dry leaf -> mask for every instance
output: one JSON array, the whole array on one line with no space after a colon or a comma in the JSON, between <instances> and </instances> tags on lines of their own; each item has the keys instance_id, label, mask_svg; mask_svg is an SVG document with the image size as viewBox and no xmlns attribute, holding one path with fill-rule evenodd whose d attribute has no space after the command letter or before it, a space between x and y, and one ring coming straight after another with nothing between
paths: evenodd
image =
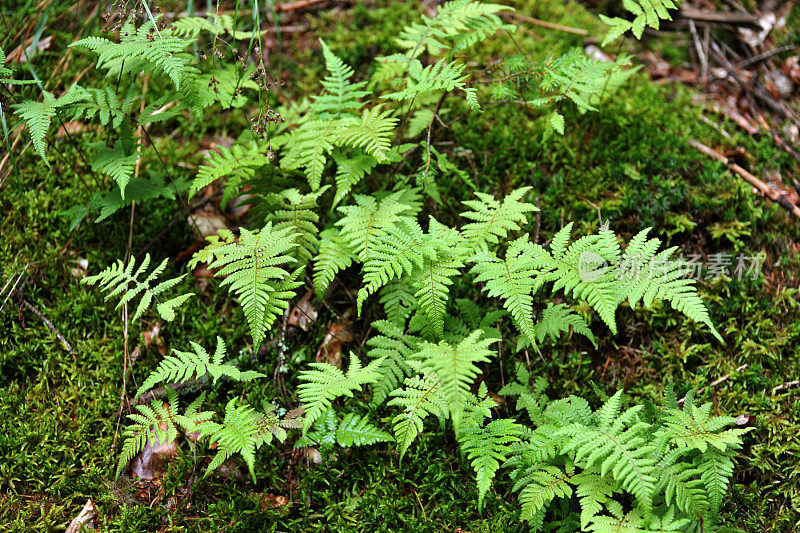
<instances>
[{"instance_id":1,"label":"dry leaf","mask_svg":"<svg viewBox=\"0 0 800 533\"><path fill-rule=\"evenodd\" d=\"M199 210L194 214L188 217L188 223L197 237L197 233L199 230L201 240L212 235L216 235L222 229L227 229L228 226L225 218L214 206L208 205Z\"/></svg>"},{"instance_id":2,"label":"dry leaf","mask_svg":"<svg viewBox=\"0 0 800 533\"><path fill-rule=\"evenodd\" d=\"M269 493L263 493L261 500L261 508L264 509L284 507L290 503L290 499L285 496L277 495Z\"/></svg>"},{"instance_id":3,"label":"dry leaf","mask_svg":"<svg viewBox=\"0 0 800 533\"><path fill-rule=\"evenodd\" d=\"M86 278L88 267L88 260L85 258L78 258L76 262L76 266L69 269L73 277L80 279Z\"/></svg>"},{"instance_id":4,"label":"dry leaf","mask_svg":"<svg viewBox=\"0 0 800 533\"><path fill-rule=\"evenodd\" d=\"M179 449L176 440L163 443L158 439L151 435L148 439L142 451L133 459L132 466L132 472L134 476L144 480L151 480L163 474L167 463L178 455ZM160 429L165 430L168 425L163 421L159 423ZM163 405L165 410L170 410L166 401Z\"/></svg>"},{"instance_id":5,"label":"dry leaf","mask_svg":"<svg viewBox=\"0 0 800 533\"><path fill-rule=\"evenodd\" d=\"M287 324L291 326L297 326L304 331L308 331L310 326L315 323L318 315L317 309L316 309L311 300L314 295L314 291L308 291L303 297L292 309L287 320Z\"/></svg>"},{"instance_id":6,"label":"dry leaf","mask_svg":"<svg viewBox=\"0 0 800 533\"><path fill-rule=\"evenodd\" d=\"M350 329L351 322L345 315L340 322L334 323L329 329L316 355L316 362L326 362L339 368L342 366L341 355L342 347L344 343L350 342L356 338L355 334Z\"/></svg>"}]
</instances>

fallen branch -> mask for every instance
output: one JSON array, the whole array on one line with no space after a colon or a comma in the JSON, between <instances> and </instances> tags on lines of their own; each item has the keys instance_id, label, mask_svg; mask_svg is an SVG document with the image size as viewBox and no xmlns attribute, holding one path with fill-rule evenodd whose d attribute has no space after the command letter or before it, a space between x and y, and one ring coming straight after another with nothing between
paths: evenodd
<instances>
[{"instance_id":1,"label":"fallen branch","mask_svg":"<svg viewBox=\"0 0 800 533\"><path fill-rule=\"evenodd\" d=\"M35 314L46 326L49 329L54 333L66 351L71 354L73 353L73 349L69 343L55 327L39 310L26 300L22 299L22 304Z\"/></svg>"},{"instance_id":2,"label":"fallen branch","mask_svg":"<svg viewBox=\"0 0 800 533\"><path fill-rule=\"evenodd\" d=\"M758 15L746 13L724 12L719 11L695 9L684 5L677 16L681 18L699 22L709 22L736 25L745 25L758 26L760 18Z\"/></svg>"},{"instance_id":3,"label":"fallen branch","mask_svg":"<svg viewBox=\"0 0 800 533\"><path fill-rule=\"evenodd\" d=\"M718 152L697 141L690 139L688 144L710 157L720 162L733 172L737 174L756 189L763 195L782 206L800 220L800 207L789 202L784 195L774 190L765 183L737 164L731 162L729 159Z\"/></svg>"},{"instance_id":4,"label":"fallen branch","mask_svg":"<svg viewBox=\"0 0 800 533\"><path fill-rule=\"evenodd\" d=\"M780 385L773 388L771 392L772 392L772 395L775 395L777 391L783 390L784 389L788 389L800 386L800 381L794 380L796 381L792 381L786 382Z\"/></svg>"},{"instance_id":5,"label":"fallen branch","mask_svg":"<svg viewBox=\"0 0 800 533\"><path fill-rule=\"evenodd\" d=\"M97 512L95 504L89 499L79 514L74 518L66 529L66 533L77 533L81 531L91 530L98 513Z\"/></svg>"}]
</instances>

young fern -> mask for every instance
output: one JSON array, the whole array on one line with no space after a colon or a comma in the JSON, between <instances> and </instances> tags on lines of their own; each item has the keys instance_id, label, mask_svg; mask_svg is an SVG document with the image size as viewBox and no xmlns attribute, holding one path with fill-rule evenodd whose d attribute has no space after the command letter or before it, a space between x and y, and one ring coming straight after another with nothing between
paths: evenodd
<instances>
[{"instance_id":1,"label":"young fern","mask_svg":"<svg viewBox=\"0 0 800 533\"><path fill-rule=\"evenodd\" d=\"M214 258L208 267L221 269L214 276L225 278L220 285L229 287L229 291L235 295L242 306L255 345L259 346L276 317L283 313L288 307L288 303L296 294L296 289L303 284L297 280L303 270L302 266L290 273L284 266L297 261L289 254L298 246L296 241L297 235L292 228L275 229L270 221L261 230L252 232L242 227L240 238L236 241L218 245L211 244L209 252Z\"/></svg>"},{"instance_id":2,"label":"young fern","mask_svg":"<svg viewBox=\"0 0 800 533\"><path fill-rule=\"evenodd\" d=\"M156 311L164 320L171 321L175 318L175 310L195 293L188 293L162 302L158 298L160 294L176 285L183 279L185 275L163 281L154 286L151 286L165 269L168 260L166 258L142 280L137 279L148 269L150 262L150 257L147 253L134 273L135 259L131 259L126 266L124 262L120 260L100 273L82 279L81 283L92 285L97 284L101 290L110 291L106 299L122 295L116 309L140 295L141 299L131 319L136 320L156 301Z\"/></svg>"},{"instance_id":3,"label":"young fern","mask_svg":"<svg viewBox=\"0 0 800 533\"><path fill-rule=\"evenodd\" d=\"M624 0L622 4L623 8L634 15L634 19L630 21L626 19L617 17L610 17L600 14L599 18L610 27L602 43L604 47L617 39L630 29L637 39L640 39L646 26L658 30L661 20L672 20L668 10L677 8L679 3L674 0Z\"/></svg>"},{"instance_id":4,"label":"young fern","mask_svg":"<svg viewBox=\"0 0 800 533\"><path fill-rule=\"evenodd\" d=\"M256 371L241 371L234 365L222 362L226 350L225 344L221 338L217 336L217 345L213 357L201 346L194 342L190 342L195 353L172 350L175 355L166 357L141 385L136 393L135 398L139 397L146 391L160 383L183 382L193 379L199 379L207 375L211 376L215 383L222 375L239 382L245 382L266 376Z\"/></svg>"}]
</instances>

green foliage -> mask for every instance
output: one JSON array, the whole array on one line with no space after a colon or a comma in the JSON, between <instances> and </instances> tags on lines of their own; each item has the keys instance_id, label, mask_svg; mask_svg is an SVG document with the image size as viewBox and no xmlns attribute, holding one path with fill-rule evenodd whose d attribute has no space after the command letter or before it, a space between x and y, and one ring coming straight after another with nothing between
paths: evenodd
<instances>
[{"instance_id":1,"label":"green foliage","mask_svg":"<svg viewBox=\"0 0 800 533\"><path fill-rule=\"evenodd\" d=\"M196 177L193 181L189 190L189 197L193 196L202 189L218 179L226 178L223 206L238 193L240 184L244 181L254 176L256 170L270 162L270 158L263 154L254 143L248 146L235 145L230 148L219 147L219 152L209 151L206 157L206 161L199 168Z\"/></svg>"},{"instance_id":2,"label":"green foliage","mask_svg":"<svg viewBox=\"0 0 800 533\"><path fill-rule=\"evenodd\" d=\"M379 370L384 359L380 358L369 363L366 367L362 367L359 358L351 354L349 367L346 374L336 367L327 363L310 363L311 369L300 372L300 378L303 382L298 389L299 398L304 405L305 414L303 428L304 433L308 431L315 420L324 414L334 400L343 396L352 397L354 391L361 389L363 385L377 382L381 377Z\"/></svg>"},{"instance_id":3,"label":"green foliage","mask_svg":"<svg viewBox=\"0 0 800 533\"><path fill-rule=\"evenodd\" d=\"M289 254L298 246L296 239L298 234L290 227L275 229L270 221L261 230L253 231L242 228L240 237L237 241L215 246L213 244L207 247L215 259L209 264L209 268L219 268L215 276L224 278L220 286L229 285L229 291L235 295L242 306L255 345L259 347L265 336L266 331L275 319L287 309L289 300L295 296L297 288L303 284L297 280L303 270L302 266L290 273L284 266L297 261Z\"/></svg>"},{"instance_id":4,"label":"green foliage","mask_svg":"<svg viewBox=\"0 0 800 533\"><path fill-rule=\"evenodd\" d=\"M225 376L235 381L245 382L265 376L259 372L251 371L242 372L236 366L222 362L225 352L225 344L221 338L217 336L217 346L213 357L202 347L198 343L190 342L195 353L173 350L174 356L169 356L162 360L157 369L152 372L135 393L135 398L159 383L184 382L193 378L198 379L210 374L215 383L220 377Z\"/></svg>"},{"instance_id":5,"label":"green foliage","mask_svg":"<svg viewBox=\"0 0 800 533\"><path fill-rule=\"evenodd\" d=\"M623 18L615 17L611 18L601 14L600 19L610 27L603 41L602 45L604 46L614 41L630 29L638 40L646 27L650 27L658 31L661 20L672 20L668 10L677 8L679 3L673 0L623 0L622 5L624 9L634 15L634 19L630 21Z\"/></svg>"},{"instance_id":6,"label":"green foliage","mask_svg":"<svg viewBox=\"0 0 800 533\"><path fill-rule=\"evenodd\" d=\"M121 296L116 308L120 307L140 295L141 299L131 319L137 320L150 306L155 299L157 313L165 320L170 321L175 318L175 310L195 293L187 293L165 301L159 301L159 295L179 283L184 276L168 279L159 283L155 286L151 286L164 271L169 260L165 259L142 280L137 279L148 269L150 262L150 257L147 253L134 273L135 259L131 259L126 266L124 262L120 260L99 273L82 279L81 283L93 285L99 283L99 289L109 292L105 299Z\"/></svg>"},{"instance_id":7,"label":"green foliage","mask_svg":"<svg viewBox=\"0 0 800 533\"><path fill-rule=\"evenodd\" d=\"M371 424L367 417L362 417L354 413L347 413L340 419L337 415L335 410L330 408L312 424L313 430L307 433L297 441L296 447L313 445L320 446L324 449L330 449L335 445L344 447L361 446L366 446L382 442L389 442L393 440L391 435Z\"/></svg>"},{"instance_id":8,"label":"green foliage","mask_svg":"<svg viewBox=\"0 0 800 533\"><path fill-rule=\"evenodd\" d=\"M551 402L542 394L541 386L532 392L520 383L501 391L520 396L518 407L525 406L535 429L523 436L506 464L511 468L515 491L519 491L523 518L540 528L546 510L556 498L569 500L574 494L578 498L581 528L588 531L606 531L625 524L649 530L684 531L690 524L694 529L704 522L708 528L718 519L719 505L726 493L732 471L730 457L741 446L741 437L748 429L722 429L736 423L732 417L710 417L711 403L698 408L688 399L682 411L671 401L658 410L647 410L641 405L625 408L622 391L618 391L593 413L585 399L574 396ZM635 507L628 513L623 512L624 502L614 498L628 494L633 499Z\"/></svg>"}]
</instances>

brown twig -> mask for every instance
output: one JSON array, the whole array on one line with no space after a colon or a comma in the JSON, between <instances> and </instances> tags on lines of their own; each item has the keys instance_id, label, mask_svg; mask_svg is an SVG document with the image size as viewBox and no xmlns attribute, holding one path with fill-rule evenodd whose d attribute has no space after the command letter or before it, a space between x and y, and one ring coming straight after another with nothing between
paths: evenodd
<instances>
[{"instance_id":1,"label":"brown twig","mask_svg":"<svg viewBox=\"0 0 800 533\"><path fill-rule=\"evenodd\" d=\"M55 327L50 320L45 317L39 310L25 299L21 299L21 303L38 317L45 325L49 329L53 332L64 348L69 353L73 355L74 351L70 344L60 332Z\"/></svg>"},{"instance_id":2,"label":"brown twig","mask_svg":"<svg viewBox=\"0 0 800 533\"><path fill-rule=\"evenodd\" d=\"M749 172L737 164L733 163L726 157L709 147L697 141L690 139L687 144L697 149L706 155L720 162L733 172L737 174L743 179L755 188L762 194L783 207L800 220L800 207L791 203L781 194L773 189Z\"/></svg>"},{"instance_id":3,"label":"brown twig","mask_svg":"<svg viewBox=\"0 0 800 533\"><path fill-rule=\"evenodd\" d=\"M514 12L501 15L507 18L512 18L545 28L579 35L586 36L588 35L588 31L584 29L563 25L541 20Z\"/></svg>"},{"instance_id":4,"label":"brown twig","mask_svg":"<svg viewBox=\"0 0 800 533\"><path fill-rule=\"evenodd\" d=\"M707 388L713 388L728 380L731 377L732 373L729 373L712 382L706 387L699 389L697 392L698 394ZM740 372L748 368L749 364L744 364L736 368L734 372ZM685 403L686 398L685 396L676 403L681 404Z\"/></svg>"}]
</instances>

